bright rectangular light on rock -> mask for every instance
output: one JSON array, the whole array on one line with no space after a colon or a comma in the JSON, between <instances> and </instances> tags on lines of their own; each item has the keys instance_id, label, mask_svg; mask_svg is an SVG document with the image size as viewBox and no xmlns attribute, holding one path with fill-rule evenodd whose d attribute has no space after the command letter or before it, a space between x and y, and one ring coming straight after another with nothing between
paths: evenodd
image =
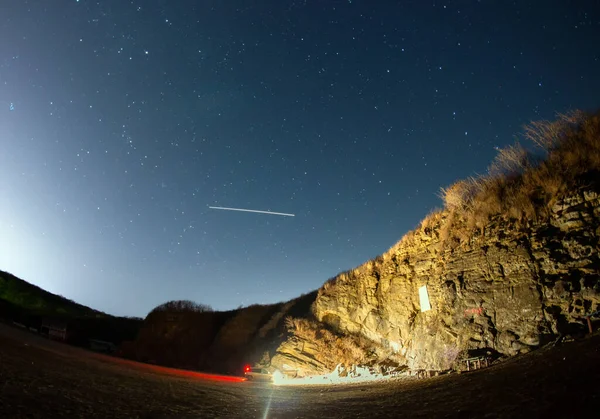
<instances>
[{"instance_id":1,"label":"bright rectangular light on rock","mask_svg":"<svg viewBox=\"0 0 600 419\"><path fill-rule=\"evenodd\" d=\"M419 294L420 300L421 312L423 312L427 311L431 309L428 293L426 285L419 287Z\"/></svg>"}]
</instances>

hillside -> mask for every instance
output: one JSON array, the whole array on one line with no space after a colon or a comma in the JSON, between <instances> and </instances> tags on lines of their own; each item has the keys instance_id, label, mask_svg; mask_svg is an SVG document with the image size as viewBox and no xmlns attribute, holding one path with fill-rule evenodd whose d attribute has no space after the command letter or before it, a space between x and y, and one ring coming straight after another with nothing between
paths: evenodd
<instances>
[{"instance_id":1,"label":"hillside","mask_svg":"<svg viewBox=\"0 0 600 419\"><path fill-rule=\"evenodd\" d=\"M41 288L27 282L9 273L0 270L0 299L16 308L35 314L82 317L103 317L107 316L106 314L75 302L64 297L49 292Z\"/></svg>"},{"instance_id":2,"label":"hillside","mask_svg":"<svg viewBox=\"0 0 600 419\"><path fill-rule=\"evenodd\" d=\"M245 364L269 363L271 356L288 335L284 319L289 316L304 317L310 313L310 308L316 297L316 291L284 303L265 305L255 305L224 312L187 309L154 309L146 318L136 340L123 347L123 355L136 360L175 367L234 374L240 374Z\"/></svg>"},{"instance_id":3,"label":"hillside","mask_svg":"<svg viewBox=\"0 0 600 419\"><path fill-rule=\"evenodd\" d=\"M135 339L141 323L141 319L113 316L77 303L61 296L49 292L9 273L0 270L0 318L6 321L19 323L31 328L39 330L43 321L47 319L54 322L59 321L66 324L70 335L68 342L78 345L87 345L87 340L91 338L104 340L119 344L124 341Z\"/></svg>"},{"instance_id":4,"label":"hillside","mask_svg":"<svg viewBox=\"0 0 600 419\"><path fill-rule=\"evenodd\" d=\"M383 255L328 281L319 291L313 307L313 319L292 319L289 323L293 336L278 349L283 358L276 363L311 374L332 368L337 362L371 364L389 363L412 370L446 371L461 368L463 358L484 355L496 359L530 351L548 342L568 335L579 336L587 333L587 316L600 308L600 114L591 115L575 112L552 122L537 122L528 127L524 136L538 146L535 155L518 144L500 151L486 175L461 181L442 191L446 207L431 214L415 229ZM425 290L428 300L420 295Z\"/></svg>"}]
</instances>

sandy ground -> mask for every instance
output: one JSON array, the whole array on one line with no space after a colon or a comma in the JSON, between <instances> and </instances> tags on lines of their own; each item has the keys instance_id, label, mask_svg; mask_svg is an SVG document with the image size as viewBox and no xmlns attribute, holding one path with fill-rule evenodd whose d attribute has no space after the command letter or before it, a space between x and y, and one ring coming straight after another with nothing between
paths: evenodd
<instances>
[{"instance_id":1,"label":"sandy ground","mask_svg":"<svg viewBox=\"0 0 600 419\"><path fill-rule=\"evenodd\" d=\"M0 418L9 418L328 418L332 417L447 418L481 417L490 418L515 418L596 417L600 404L600 334L579 341L537 351L485 369L463 374L453 374L430 379L358 385L303 387L275 387L270 384L240 381L235 377L212 376L147 365L96 354L57 343L0 323Z\"/></svg>"}]
</instances>

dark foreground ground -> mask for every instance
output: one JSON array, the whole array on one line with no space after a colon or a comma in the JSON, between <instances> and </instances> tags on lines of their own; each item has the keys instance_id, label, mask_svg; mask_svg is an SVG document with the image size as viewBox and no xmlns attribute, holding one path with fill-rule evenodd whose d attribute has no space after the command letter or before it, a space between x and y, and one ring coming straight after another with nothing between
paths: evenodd
<instances>
[{"instance_id":1,"label":"dark foreground ground","mask_svg":"<svg viewBox=\"0 0 600 419\"><path fill-rule=\"evenodd\" d=\"M431 379L368 385L355 385L328 387L273 387L269 384L236 381L232 378L207 376L131 362L95 354L49 341L32 334L0 324L0 418L210 418L281 418L312 417L319 418L342 417L437 418L499 417L556 418L596 417L600 404L600 335L552 348L546 348L489 368L464 374L447 375Z\"/></svg>"}]
</instances>

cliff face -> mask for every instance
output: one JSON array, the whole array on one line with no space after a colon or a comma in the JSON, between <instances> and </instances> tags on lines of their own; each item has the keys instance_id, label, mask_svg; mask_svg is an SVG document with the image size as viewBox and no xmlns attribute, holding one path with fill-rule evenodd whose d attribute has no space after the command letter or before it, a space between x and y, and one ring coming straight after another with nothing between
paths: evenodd
<instances>
[{"instance_id":1,"label":"cliff face","mask_svg":"<svg viewBox=\"0 0 600 419\"><path fill-rule=\"evenodd\" d=\"M288 302L270 306L253 306L229 312L185 313L177 316L160 312L149 315L135 343L132 357L168 365L238 374L244 364L262 363L300 376L330 372L337 363L401 366L413 370L442 371L455 368L461 359L486 353L509 356L523 353L562 335L584 333L586 329L585 315L600 309L600 192L589 188L571 193L553 205L543 222L526 224L506 221L499 215L480 228L468 230L447 211L431 216L384 255L328 282L318 291ZM420 292L421 287L426 287L430 309L422 312ZM461 232L459 240L448 236L448 225ZM309 315L311 303L314 319Z\"/></svg>"},{"instance_id":2,"label":"cliff face","mask_svg":"<svg viewBox=\"0 0 600 419\"><path fill-rule=\"evenodd\" d=\"M492 221L459 246L448 245L442 233L448 213L442 213L426 226L422 225L408 238L382 257L359 268L351 275L341 275L320 289L313 308L316 319L341 333L362 335L383 348L389 348L409 369L446 370L454 366L458 358L488 351L496 354L513 355L524 352L560 335L585 330L583 314L596 310L600 304L600 284L599 280L600 194L587 189L568 196L552 207L548 222L519 227L506 221ZM431 307L428 311L421 312L419 289L426 285ZM309 370L320 371L301 360L302 350L288 356ZM279 349L284 352L295 344L293 339Z\"/></svg>"}]
</instances>

